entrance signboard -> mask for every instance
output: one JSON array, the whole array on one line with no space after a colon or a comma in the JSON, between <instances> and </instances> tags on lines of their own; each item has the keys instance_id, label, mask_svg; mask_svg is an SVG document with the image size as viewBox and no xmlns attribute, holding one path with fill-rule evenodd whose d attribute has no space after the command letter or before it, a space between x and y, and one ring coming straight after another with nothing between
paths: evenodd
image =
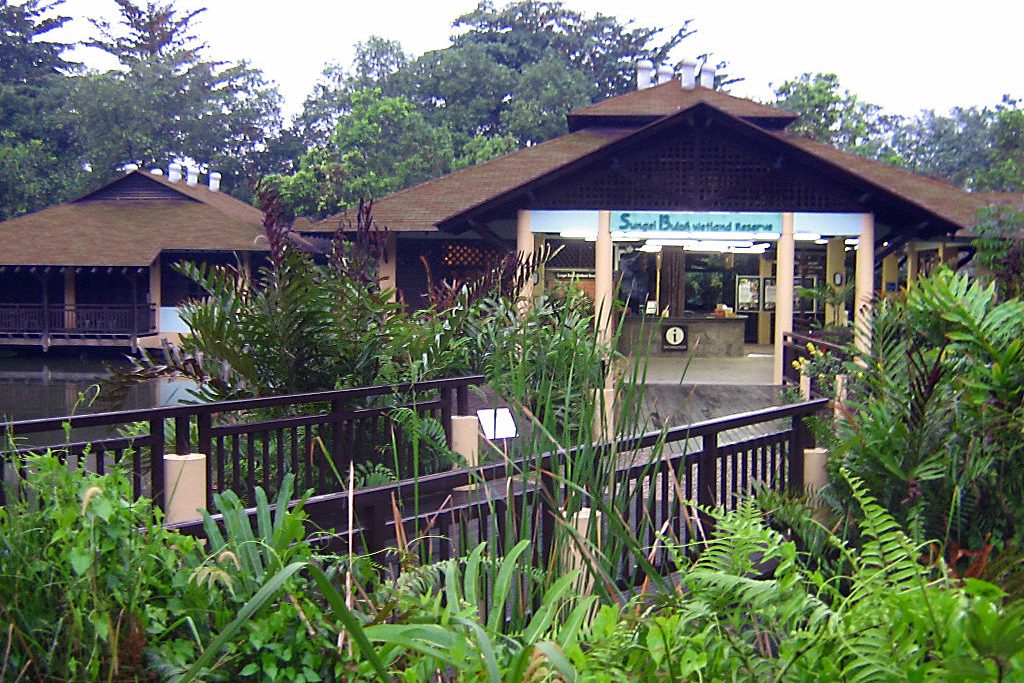
<instances>
[{"instance_id":1,"label":"entrance signboard","mask_svg":"<svg viewBox=\"0 0 1024 683\"><path fill-rule=\"evenodd\" d=\"M697 236L709 233L780 233L782 228L782 213L684 212L664 212L630 211L628 212L611 212L611 229L613 233L642 233L647 237L676 237Z\"/></svg>"}]
</instances>

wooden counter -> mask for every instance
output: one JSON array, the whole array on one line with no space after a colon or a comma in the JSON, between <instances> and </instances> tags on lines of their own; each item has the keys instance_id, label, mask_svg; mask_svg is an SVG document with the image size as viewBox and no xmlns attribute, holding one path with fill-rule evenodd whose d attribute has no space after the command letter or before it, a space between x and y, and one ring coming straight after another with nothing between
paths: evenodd
<instances>
[{"instance_id":1,"label":"wooden counter","mask_svg":"<svg viewBox=\"0 0 1024 683\"><path fill-rule=\"evenodd\" d=\"M664 318L653 316L631 316L623 319L619 345L619 351L628 356L638 356L646 352L649 357L687 356L691 352L700 357L742 357L744 353L744 332L746 316L737 316L729 318L719 318L711 315L694 313ZM685 343L673 344L680 336L677 330L666 335L668 328L681 328L684 332Z\"/></svg>"}]
</instances>

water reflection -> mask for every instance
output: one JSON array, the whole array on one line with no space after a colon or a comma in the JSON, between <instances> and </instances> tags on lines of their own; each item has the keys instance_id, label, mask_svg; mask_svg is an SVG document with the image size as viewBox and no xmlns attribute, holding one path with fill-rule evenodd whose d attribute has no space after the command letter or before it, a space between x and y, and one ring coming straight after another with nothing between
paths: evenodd
<instances>
[{"instance_id":1,"label":"water reflection","mask_svg":"<svg viewBox=\"0 0 1024 683\"><path fill-rule=\"evenodd\" d=\"M102 380L109 377L109 367L128 368L130 363L122 355L102 350L60 352L0 351L0 421L33 419L87 413L137 409L173 405L191 400L188 390L192 383L181 381L159 381L131 387L123 396L117 396L102 386Z\"/></svg>"}]
</instances>

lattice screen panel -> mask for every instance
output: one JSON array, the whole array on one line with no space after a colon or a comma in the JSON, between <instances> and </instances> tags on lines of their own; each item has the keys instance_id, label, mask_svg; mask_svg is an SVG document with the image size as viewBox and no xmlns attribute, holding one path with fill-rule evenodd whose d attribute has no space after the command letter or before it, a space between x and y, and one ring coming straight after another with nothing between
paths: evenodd
<instances>
[{"instance_id":1,"label":"lattice screen panel","mask_svg":"<svg viewBox=\"0 0 1024 683\"><path fill-rule=\"evenodd\" d=\"M853 191L838 186L810 171L796 167L796 163L753 144L735 133L720 126L693 128L682 127L665 133L661 140L648 140L640 150L623 152L620 156L560 180L557 188L538 191L533 207L555 209L595 209L669 210L674 209L751 211L861 211Z\"/></svg>"}]
</instances>

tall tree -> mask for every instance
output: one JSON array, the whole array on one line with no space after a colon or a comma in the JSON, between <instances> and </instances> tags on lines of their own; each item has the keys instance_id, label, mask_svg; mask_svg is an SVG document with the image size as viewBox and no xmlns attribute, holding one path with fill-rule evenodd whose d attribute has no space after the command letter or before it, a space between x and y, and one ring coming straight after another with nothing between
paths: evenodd
<instances>
[{"instance_id":1,"label":"tall tree","mask_svg":"<svg viewBox=\"0 0 1024 683\"><path fill-rule=\"evenodd\" d=\"M900 164L915 172L949 181L963 187L971 187L977 174L988 166L992 142L991 135L992 111L986 108L968 107L954 107L947 116L939 114L932 110L926 110L912 118L904 119L895 131L892 142Z\"/></svg>"},{"instance_id":2,"label":"tall tree","mask_svg":"<svg viewBox=\"0 0 1024 683\"><path fill-rule=\"evenodd\" d=\"M849 91L841 87L838 76L832 73L804 73L796 78L784 82L776 88L776 106L799 114L799 119L788 129L812 139L869 157L886 158L891 155L890 138L899 122L900 118L884 113L879 106L863 101Z\"/></svg>"},{"instance_id":3,"label":"tall tree","mask_svg":"<svg viewBox=\"0 0 1024 683\"><path fill-rule=\"evenodd\" d=\"M193 24L203 9L180 14L171 3L154 1L116 0L121 14L116 23L94 19L98 34L89 44L117 58L122 69L80 78L67 113L82 124L79 129L89 164L100 177L109 176L126 163L161 166L173 159L190 160L225 172L225 190L248 181L247 175L257 171L259 155L267 140L280 126L279 97L275 87L245 62L235 64L204 59L206 47L196 36Z\"/></svg>"},{"instance_id":4,"label":"tall tree","mask_svg":"<svg viewBox=\"0 0 1024 683\"><path fill-rule=\"evenodd\" d=\"M58 13L63 0L27 0L18 4L0 0L0 189L0 220L40 208L64 198L76 184L80 171L77 152L70 130L56 115L67 95L70 75L77 65L63 58L69 44L48 39L50 32L64 25L70 18Z\"/></svg>"},{"instance_id":5,"label":"tall tree","mask_svg":"<svg viewBox=\"0 0 1024 683\"><path fill-rule=\"evenodd\" d=\"M590 16L566 8L562 2L543 0L516 0L500 7L486 0L469 13L454 19L452 45L411 59L398 43L374 36L356 46L356 56L350 69L330 65L295 123L296 134L313 148L297 175L294 187L312 188L311 163L316 159L332 158L347 135L340 129L353 123L354 95L376 89L385 101L396 98L415 107L417 124L445 150L442 155L416 157L425 164L418 172L384 173L390 180L372 185L376 192L385 187L399 189L403 184L502 155L520 146L549 139L566 131L565 113L574 108L632 89L635 63L640 57L665 62L671 50L692 33L687 22L663 38L661 28L637 27L602 14ZM307 202L292 207L301 214Z\"/></svg>"},{"instance_id":6,"label":"tall tree","mask_svg":"<svg viewBox=\"0 0 1024 683\"><path fill-rule=\"evenodd\" d=\"M323 216L364 199L372 199L441 174L451 167L453 152L451 138L446 129L432 126L408 99L397 97L385 97L378 88L351 93L349 111L341 117L328 143L311 149L301 157L298 171L288 176L269 176L268 180L278 191L289 210L296 215Z\"/></svg>"},{"instance_id":7,"label":"tall tree","mask_svg":"<svg viewBox=\"0 0 1024 683\"><path fill-rule=\"evenodd\" d=\"M73 68L74 64L64 59L63 54L69 45L59 41L46 40L46 34L64 25L71 18L55 13L65 0L26 0L18 4L5 0L0 0L0 84L23 84L36 83L52 76L65 74Z\"/></svg>"}]
</instances>

